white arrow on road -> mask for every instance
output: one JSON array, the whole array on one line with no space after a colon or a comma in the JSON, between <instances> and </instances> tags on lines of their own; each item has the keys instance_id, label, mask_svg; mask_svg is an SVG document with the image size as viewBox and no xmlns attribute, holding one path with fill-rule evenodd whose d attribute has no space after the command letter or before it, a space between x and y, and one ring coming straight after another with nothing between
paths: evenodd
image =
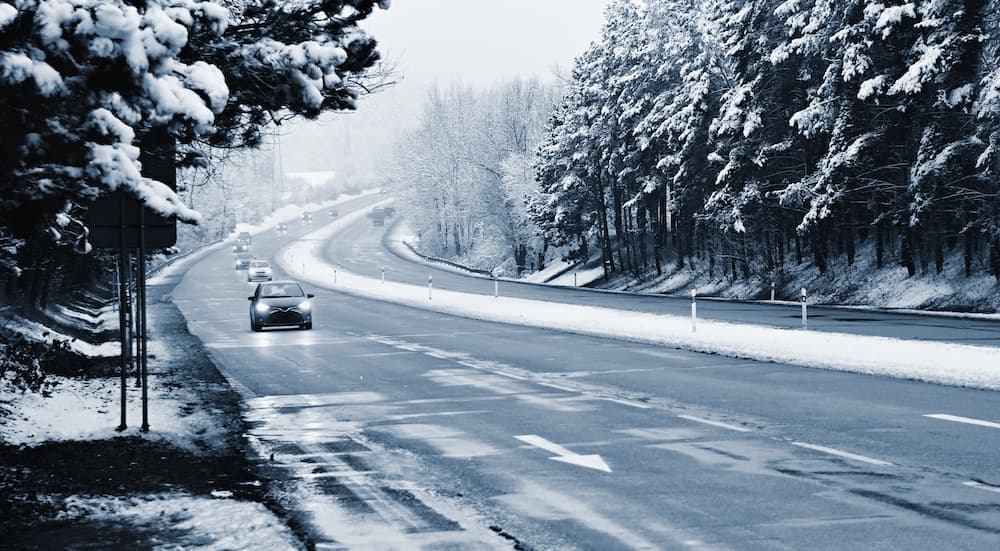
<instances>
[{"instance_id":1,"label":"white arrow on road","mask_svg":"<svg viewBox=\"0 0 1000 551\"><path fill-rule=\"evenodd\" d=\"M561 446L536 435L521 435L513 437L528 444L556 454L556 456L548 458L553 460L602 471L608 472L612 472L611 468L607 465L600 455L594 454L583 455L577 454Z\"/></svg>"}]
</instances>

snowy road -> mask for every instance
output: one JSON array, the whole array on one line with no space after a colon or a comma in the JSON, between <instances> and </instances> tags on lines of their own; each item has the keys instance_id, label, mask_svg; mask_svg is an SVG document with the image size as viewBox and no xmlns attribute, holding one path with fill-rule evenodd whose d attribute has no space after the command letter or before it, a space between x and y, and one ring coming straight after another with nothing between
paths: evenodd
<instances>
[{"instance_id":1,"label":"snowy road","mask_svg":"<svg viewBox=\"0 0 1000 551\"><path fill-rule=\"evenodd\" d=\"M700 548L766 549L839 548L984 549L994 544L1000 532L1000 470L994 454L1000 447L1000 394L875 377L752 362L659 347L462 319L317 289L315 330L249 332L246 297L252 290L223 249L193 264L172 295L194 332L246 396L253 440L297 481L298 503L322 548L511 548L515 540L533 549ZM404 278L404 264L378 246L380 235L359 224L333 242L329 252L354 271L377 276L376 267L390 266L390 277ZM268 256L307 230L294 223L288 236L260 235L253 240L256 255ZM928 339L942 322L917 318L910 327ZM633 300L609 295L579 294L578 300ZM477 292L493 292L490 282L474 280L463 283L487 287ZM411 268L411 276L427 280L425 268ZM435 273L435 283L450 284L449 274ZM656 299L634 299L637 309ZM525 286L525 293L546 292Z\"/></svg>"}]
</instances>

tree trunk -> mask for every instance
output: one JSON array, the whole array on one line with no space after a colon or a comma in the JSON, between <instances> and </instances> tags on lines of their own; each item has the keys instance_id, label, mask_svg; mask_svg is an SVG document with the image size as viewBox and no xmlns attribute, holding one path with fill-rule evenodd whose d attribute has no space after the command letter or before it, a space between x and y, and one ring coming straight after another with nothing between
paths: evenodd
<instances>
[{"instance_id":1,"label":"tree trunk","mask_svg":"<svg viewBox=\"0 0 1000 551\"><path fill-rule=\"evenodd\" d=\"M970 229L965 232L964 239L964 271L967 278L972 276L973 254L973 231Z\"/></svg>"},{"instance_id":2,"label":"tree trunk","mask_svg":"<svg viewBox=\"0 0 1000 551\"><path fill-rule=\"evenodd\" d=\"M911 277L916 274L916 268L913 256L913 241L912 232L909 227L904 227L901 232L901 264L906 267L909 276Z\"/></svg>"},{"instance_id":3,"label":"tree trunk","mask_svg":"<svg viewBox=\"0 0 1000 551\"><path fill-rule=\"evenodd\" d=\"M884 241L885 237L883 227L883 223L879 222L876 227L876 265L880 270L883 266L884 262L885 245Z\"/></svg>"}]
</instances>

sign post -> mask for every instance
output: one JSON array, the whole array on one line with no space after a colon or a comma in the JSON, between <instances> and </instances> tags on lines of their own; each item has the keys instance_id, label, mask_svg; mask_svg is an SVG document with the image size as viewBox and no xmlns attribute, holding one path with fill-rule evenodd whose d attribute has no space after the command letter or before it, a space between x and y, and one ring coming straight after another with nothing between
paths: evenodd
<instances>
[{"instance_id":1,"label":"sign post","mask_svg":"<svg viewBox=\"0 0 1000 551\"><path fill-rule=\"evenodd\" d=\"M691 290L690 294L691 296L691 315L692 333L696 333L697 307L696 300L697 292L696 288Z\"/></svg>"},{"instance_id":2,"label":"sign post","mask_svg":"<svg viewBox=\"0 0 1000 551\"><path fill-rule=\"evenodd\" d=\"M802 327L804 330L808 329L807 300L807 290L803 287L801 290L801 315Z\"/></svg>"},{"instance_id":3,"label":"sign post","mask_svg":"<svg viewBox=\"0 0 1000 551\"><path fill-rule=\"evenodd\" d=\"M176 218L165 216L148 208L138 199L120 188L97 200L89 207L87 216L88 238L94 248L118 249L119 316L121 347L120 367L121 387L121 416L118 431L126 431L127 368L131 364L132 350L131 320L135 321L137 382L141 385L142 414L141 431L148 431L148 334L146 304L146 273L145 257L148 249L170 248L176 244ZM165 128L153 128L141 138L140 151L143 177L161 182L176 190L175 142ZM135 250L137 261L135 284L136 312L130 317L132 304L131 291L132 274L130 250Z\"/></svg>"}]
</instances>

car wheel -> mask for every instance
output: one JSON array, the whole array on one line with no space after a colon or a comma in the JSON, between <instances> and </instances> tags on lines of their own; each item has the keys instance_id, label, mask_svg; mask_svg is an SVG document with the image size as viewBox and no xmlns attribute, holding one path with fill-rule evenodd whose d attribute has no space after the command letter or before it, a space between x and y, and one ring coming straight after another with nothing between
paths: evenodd
<instances>
[{"instance_id":1,"label":"car wheel","mask_svg":"<svg viewBox=\"0 0 1000 551\"><path fill-rule=\"evenodd\" d=\"M302 325L301 328L305 330L311 330L313 327L313 325L311 321Z\"/></svg>"},{"instance_id":2,"label":"car wheel","mask_svg":"<svg viewBox=\"0 0 1000 551\"><path fill-rule=\"evenodd\" d=\"M259 332L261 331L261 327L251 318L250 325L252 332Z\"/></svg>"}]
</instances>

